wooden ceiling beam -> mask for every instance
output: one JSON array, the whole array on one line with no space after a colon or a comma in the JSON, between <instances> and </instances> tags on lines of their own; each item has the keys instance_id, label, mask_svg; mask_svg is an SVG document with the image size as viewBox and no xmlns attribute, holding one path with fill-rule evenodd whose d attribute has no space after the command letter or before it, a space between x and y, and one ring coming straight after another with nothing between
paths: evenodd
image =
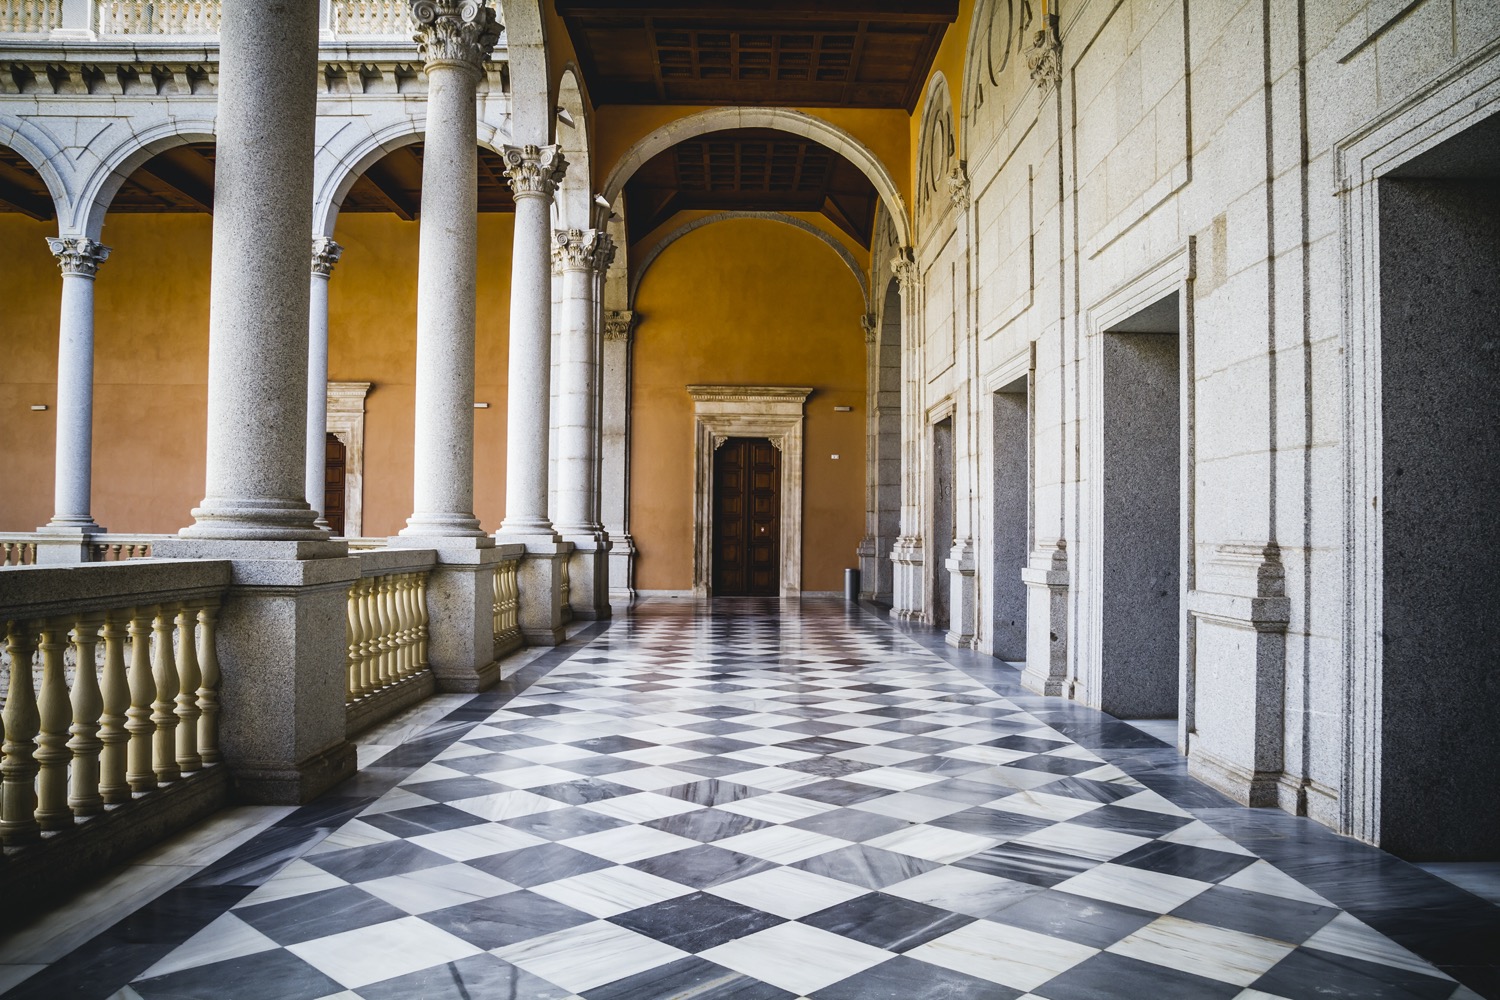
<instances>
[{"instance_id":1,"label":"wooden ceiling beam","mask_svg":"<svg viewBox=\"0 0 1500 1000\"><path fill-rule=\"evenodd\" d=\"M420 211L420 202L418 197L417 204L412 204L412 199L394 181L386 172L383 161L377 161L364 173L364 178L369 181L369 188L386 207L404 221L415 221Z\"/></svg>"},{"instance_id":2,"label":"wooden ceiling beam","mask_svg":"<svg viewBox=\"0 0 1500 1000\"><path fill-rule=\"evenodd\" d=\"M205 185L201 179L195 176L181 164L165 155L154 158L138 168L139 172L155 179L172 193L180 197L197 211L209 214L213 212L214 191L211 184Z\"/></svg>"},{"instance_id":3,"label":"wooden ceiling beam","mask_svg":"<svg viewBox=\"0 0 1500 1000\"><path fill-rule=\"evenodd\" d=\"M0 211L19 213L37 221L51 221L55 216L55 210L50 200L39 199L30 193L8 185L0 186Z\"/></svg>"}]
</instances>

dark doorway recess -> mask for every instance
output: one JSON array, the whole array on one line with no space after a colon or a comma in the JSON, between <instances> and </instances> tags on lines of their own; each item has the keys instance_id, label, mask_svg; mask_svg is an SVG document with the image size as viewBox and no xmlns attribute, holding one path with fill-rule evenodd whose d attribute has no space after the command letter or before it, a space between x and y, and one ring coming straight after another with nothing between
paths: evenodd
<instances>
[{"instance_id":1,"label":"dark doorway recess","mask_svg":"<svg viewBox=\"0 0 1500 1000\"><path fill-rule=\"evenodd\" d=\"M780 499L781 481L780 452L765 438L732 438L717 449L714 464L713 519L713 595L718 596L778 596L780 591Z\"/></svg>"},{"instance_id":2,"label":"dark doorway recess","mask_svg":"<svg viewBox=\"0 0 1500 1000\"><path fill-rule=\"evenodd\" d=\"M329 433L326 438L324 517L335 536L343 536L345 527L345 495L347 464L346 446L333 434Z\"/></svg>"},{"instance_id":3,"label":"dark doorway recess","mask_svg":"<svg viewBox=\"0 0 1500 1000\"><path fill-rule=\"evenodd\" d=\"M931 546L927 554L928 577L932 592L931 614L933 627L946 628L950 625L951 575L946 564L955 541L956 521L956 469L954 445L954 419L948 416L933 425L933 505Z\"/></svg>"}]
</instances>

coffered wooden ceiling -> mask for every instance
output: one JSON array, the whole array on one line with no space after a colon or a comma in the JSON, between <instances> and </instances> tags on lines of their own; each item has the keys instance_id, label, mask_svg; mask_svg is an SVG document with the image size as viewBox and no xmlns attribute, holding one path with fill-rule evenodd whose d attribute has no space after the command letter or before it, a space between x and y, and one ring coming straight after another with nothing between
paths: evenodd
<instances>
[{"instance_id":1,"label":"coffered wooden ceiling","mask_svg":"<svg viewBox=\"0 0 1500 1000\"><path fill-rule=\"evenodd\" d=\"M648 104L769 105L914 109L946 26L956 20L958 0L744 0L717 4L702 0L661 0L648 4L594 0L556 0L557 10L566 23L595 104Z\"/></svg>"},{"instance_id":2,"label":"coffered wooden ceiling","mask_svg":"<svg viewBox=\"0 0 1500 1000\"><path fill-rule=\"evenodd\" d=\"M112 213L212 213L214 190L214 144L196 143L168 149L136 169L120 188L109 208ZM415 219L420 211L423 144L417 143L394 150L358 178L346 197L341 211L363 213L389 212L407 220ZM0 146L0 212L18 212L39 220L51 220L54 214L53 203L42 178L17 153ZM481 147L479 154L479 212L512 212L515 207L499 155Z\"/></svg>"},{"instance_id":3,"label":"coffered wooden ceiling","mask_svg":"<svg viewBox=\"0 0 1500 1000\"><path fill-rule=\"evenodd\" d=\"M712 133L679 143L645 163L626 184L628 235L632 244L683 210L733 211L775 211L822 213L866 247L870 242L878 196L869 179L847 159L810 139L770 129L739 129Z\"/></svg>"}]
</instances>

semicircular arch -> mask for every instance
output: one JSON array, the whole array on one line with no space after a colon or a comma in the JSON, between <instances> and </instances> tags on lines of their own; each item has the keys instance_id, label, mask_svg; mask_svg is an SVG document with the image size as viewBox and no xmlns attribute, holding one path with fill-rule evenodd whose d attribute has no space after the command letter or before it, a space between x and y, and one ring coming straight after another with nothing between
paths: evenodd
<instances>
[{"instance_id":1,"label":"semicircular arch","mask_svg":"<svg viewBox=\"0 0 1500 1000\"><path fill-rule=\"evenodd\" d=\"M213 117L174 118L141 128L103 154L82 185L77 202L70 207L67 230L97 240L101 237L105 217L119 189L135 170L151 158L168 149L196 142L216 142L216 123Z\"/></svg>"},{"instance_id":2,"label":"semicircular arch","mask_svg":"<svg viewBox=\"0 0 1500 1000\"><path fill-rule=\"evenodd\" d=\"M727 107L704 110L667 123L637 141L613 168L602 189L603 197L612 204L638 169L654 157L682 141L713 132L745 128L775 129L814 140L849 160L870 180L895 222L902 246L911 243L910 221L898 188L885 164L866 146L847 132L825 120L802 112L780 108Z\"/></svg>"},{"instance_id":3,"label":"semicircular arch","mask_svg":"<svg viewBox=\"0 0 1500 1000\"><path fill-rule=\"evenodd\" d=\"M56 165L65 161L61 148L51 135L24 119L0 114L0 145L10 149L20 156L42 177L53 202L55 216L60 221L64 218L69 206L70 189L66 178L58 170Z\"/></svg>"}]
</instances>

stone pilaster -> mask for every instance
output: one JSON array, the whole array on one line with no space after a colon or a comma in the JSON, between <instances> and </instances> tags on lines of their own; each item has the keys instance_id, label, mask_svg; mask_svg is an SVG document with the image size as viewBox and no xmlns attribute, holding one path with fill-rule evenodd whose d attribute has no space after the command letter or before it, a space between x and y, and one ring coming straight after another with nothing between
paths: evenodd
<instances>
[{"instance_id":1,"label":"stone pilaster","mask_svg":"<svg viewBox=\"0 0 1500 1000\"><path fill-rule=\"evenodd\" d=\"M1025 688L1038 694L1057 696L1068 694L1067 659L1069 568L1066 542L1062 539L1040 542L1030 555L1029 564L1020 572L1027 591L1027 626L1026 663L1021 680Z\"/></svg>"},{"instance_id":2,"label":"stone pilaster","mask_svg":"<svg viewBox=\"0 0 1500 1000\"><path fill-rule=\"evenodd\" d=\"M634 599L633 579L634 545L629 530L629 436L632 336L638 315L628 310L605 310L602 317L601 368L601 485L600 492L601 517L611 541L609 579L611 602L628 606Z\"/></svg>"},{"instance_id":3,"label":"stone pilaster","mask_svg":"<svg viewBox=\"0 0 1500 1000\"><path fill-rule=\"evenodd\" d=\"M69 236L47 239L62 273L56 413L56 446L54 516L40 531L60 537L41 543L37 554L40 562L81 562L89 559L86 534L105 530L94 522L91 511L92 418L94 349L94 282L99 268L108 258L112 249L86 237Z\"/></svg>"},{"instance_id":4,"label":"stone pilaster","mask_svg":"<svg viewBox=\"0 0 1500 1000\"><path fill-rule=\"evenodd\" d=\"M551 374L551 203L567 165L559 146L504 146L505 171L516 202L512 263L507 445L506 515L496 538L500 543L525 545L526 553L519 570L521 630L531 644L556 645L564 638L564 587L572 545L556 534L547 512L548 490Z\"/></svg>"},{"instance_id":5,"label":"stone pilaster","mask_svg":"<svg viewBox=\"0 0 1500 1000\"><path fill-rule=\"evenodd\" d=\"M330 528L324 516L327 416L328 338L328 298L330 278L345 249L329 237L314 237L312 241L309 323L307 408L307 438L305 476L305 494L308 503L318 515L317 527Z\"/></svg>"},{"instance_id":6,"label":"stone pilaster","mask_svg":"<svg viewBox=\"0 0 1500 1000\"><path fill-rule=\"evenodd\" d=\"M901 532L892 549L893 576L892 617L904 620L921 619L925 606L925 566L921 524L922 467L920 449L923 438L920 391L920 346L915 335L916 318L919 314L920 272L913 249L900 248L891 265L897 279L902 305L902 425L901 481L902 485Z\"/></svg>"}]
</instances>

